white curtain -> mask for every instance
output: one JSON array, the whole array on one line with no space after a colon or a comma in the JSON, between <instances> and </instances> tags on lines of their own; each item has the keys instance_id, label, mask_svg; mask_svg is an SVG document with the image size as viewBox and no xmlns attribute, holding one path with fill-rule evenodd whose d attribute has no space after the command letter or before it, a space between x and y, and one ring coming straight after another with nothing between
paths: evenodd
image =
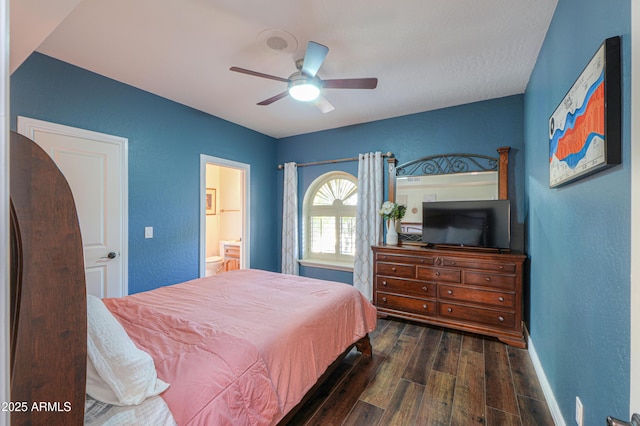
<instances>
[{"instance_id":1,"label":"white curtain","mask_svg":"<svg viewBox=\"0 0 640 426\"><path fill-rule=\"evenodd\" d=\"M379 213L383 200L384 189L383 184L383 155L379 152L359 155L358 176L358 198L356 218L356 241L353 277L353 284L368 300L372 300L373 292L373 257L371 246L380 243L382 239L382 218Z\"/></svg>"},{"instance_id":2,"label":"white curtain","mask_svg":"<svg viewBox=\"0 0 640 426\"><path fill-rule=\"evenodd\" d=\"M282 243L282 255L281 272L286 274L299 275L298 254L298 201L297 192L298 188L297 167L296 162L284 163L284 180L283 203Z\"/></svg>"}]
</instances>

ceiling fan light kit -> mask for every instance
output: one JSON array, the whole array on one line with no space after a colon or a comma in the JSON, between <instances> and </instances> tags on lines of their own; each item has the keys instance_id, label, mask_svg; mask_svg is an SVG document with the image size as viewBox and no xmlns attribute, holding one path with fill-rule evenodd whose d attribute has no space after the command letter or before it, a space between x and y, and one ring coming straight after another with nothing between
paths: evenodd
<instances>
[{"instance_id":1,"label":"ceiling fan light kit","mask_svg":"<svg viewBox=\"0 0 640 426\"><path fill-rule=\"evenodd\" d=\"M317 99L320 94L320 85L318 79L310 78L307 77L300 72L296 72L289 78L288 89L289 95L294 99L299 101L308 102Z\"/></svg>"},{"instance_id":2,"label":"ceiling fan light kit","mask_svg":"<svg viewBox=\"0 0 640 426\"><path fill-rule=\"evenodd\" d=\"M334 109L333 105L320 94L320 89L375 89L377 85L377 78L336 79L328 80L321 80L317 74L329 50L326 46L309 40L303 60L296 61L296 66L299 70L286 79L238 67L230 67L231 71L288 83L286 91L262 101L257 104L262 106L269 105L289 95L296 100L307 102L317 100L316 105L324 114Z\"/></svg>"}]
</instances>

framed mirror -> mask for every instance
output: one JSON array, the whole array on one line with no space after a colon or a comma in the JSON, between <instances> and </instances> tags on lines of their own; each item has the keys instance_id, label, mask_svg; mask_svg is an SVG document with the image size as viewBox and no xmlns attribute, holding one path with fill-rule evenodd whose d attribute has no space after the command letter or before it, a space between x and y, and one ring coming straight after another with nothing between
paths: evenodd
<instances>
[{"instance_id":1,"label":"framed mirror","mask_svg":"<svg viewBox=\"0 0 640 426\"><path fill-rule=\"evenodd\" d=\"M395 161L389 161L389 199L406 206L407 210L401 224L400 234L419 235L422 231L422 201L489 200L508 199L508 154L511 147L502 147L497 150L500 156L494 157L472 154L447 154L424 157L395 166Z\"/></svg>"}]
</instances>

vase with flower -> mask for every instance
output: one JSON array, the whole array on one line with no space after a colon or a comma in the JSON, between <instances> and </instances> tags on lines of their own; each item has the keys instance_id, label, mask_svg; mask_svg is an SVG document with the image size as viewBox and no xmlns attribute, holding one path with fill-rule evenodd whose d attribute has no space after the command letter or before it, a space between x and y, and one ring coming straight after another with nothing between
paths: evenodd
<instances>
[{"instance_id":1,"label":"vase with flower","mask_svg":"<svg viewBox=\"0 0 640 426\"><path fill-rule=\"evenodd\" d=\"M398 245L398 236L397 227L406 212L406 206L397 204L397 203L390 201L385 201L382 205L379 213L381 214L386 221L386 236L385 240L387 245Z\"/></svg>"}]
</instances>

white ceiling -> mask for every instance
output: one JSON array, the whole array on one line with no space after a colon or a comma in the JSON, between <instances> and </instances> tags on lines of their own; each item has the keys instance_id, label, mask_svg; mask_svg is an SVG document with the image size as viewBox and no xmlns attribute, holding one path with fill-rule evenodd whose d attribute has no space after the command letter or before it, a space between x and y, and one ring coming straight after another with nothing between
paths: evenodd
<instances>
[{"instance_id":1,"label":"white ceiling","mask_svg":"<svg viewBox=\"0 0 640 426\"><path fill-rule=\"evenodd\" d=\"M558 0L315 0L11 0L11 71L15 70L33 50L172 100L277 138L350 125L516 94L524 92ZM286 78L295 70L295 60L303 57L309 39L325 45L330 49L318 76L325 79L378 77L378 88L371 90L325 89L324 94L336 109L324 115L315 106L298 102L288 97L267 106L255 104L287 89L285 83L228 71L232 65ZM285 31L294 37L293 51L276 51L267 47L265 35L280 35L269 30Z\"/></svg>"}]
</instances>

